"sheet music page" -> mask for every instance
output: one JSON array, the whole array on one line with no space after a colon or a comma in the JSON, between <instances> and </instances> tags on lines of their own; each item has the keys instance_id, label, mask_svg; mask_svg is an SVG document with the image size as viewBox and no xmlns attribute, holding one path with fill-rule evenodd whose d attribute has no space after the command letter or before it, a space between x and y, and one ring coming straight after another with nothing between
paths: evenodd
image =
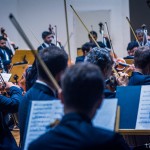
<instances>
[{"instance_id":1,"label":"sheet music page","mask_svg":"<svg viewBox=\"0 0 150 150\"><path fill-rule=\"evenodd\" d=\"M12 74L8 73L1 73L2 77L3 77L4 81L8 82Z\"/></svg>"},{"instance_id":2,"label":"sheet music page","mask_svg":"<svg viewBox=\"0 0 150 150\"><path fill-rule=\"evenodd\" d=\"M136 123L136 129L150 129L150 86L142 86L141 89L140 99L139 104L138 113Z\"/></svg>"},{"instance_id":3,"label":"sheet music page","mask_svg":"<svg viewBox=\"0 0 150 150\"><path fill-rule=\"evenodd\" d=\"M61 119L63 115L63 106L60 101L60 100L45 101L41 100L43 101L32 101L28 124L27 129L25 141L24 150L27 150L30 143L31 142L43 134L49 129L50 129L50 124L54 122L57 119Z\"/></svg>"},{"instance_id":4,"label":"sheet music page","mask_svg":"<svg viewBox=\"0 0 150 150\"><path fill-rule=\"evenodd\" d=\"M93 123L95 126L103 128L114 131L115 127L116 116L117 108L118 99L114 98L115 99L104 99L101 107L98 109L96 114L93 120Z\"/></svg>"}]
</instances>

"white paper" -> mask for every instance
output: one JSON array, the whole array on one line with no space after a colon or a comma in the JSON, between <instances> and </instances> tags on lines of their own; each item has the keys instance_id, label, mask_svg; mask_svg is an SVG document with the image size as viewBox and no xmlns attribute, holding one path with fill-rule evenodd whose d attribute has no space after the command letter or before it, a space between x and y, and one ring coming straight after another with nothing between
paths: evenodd
<instances>
[{"instance_id":1,"label":"white paper","mask_svg":"<svg viewBox=\"0 0 150 150\"><path fill-rule=\"evenodd\" d=\"M102 104L101 108L97 110L97 112L93 120L93 124L98 127L106 129L113 131L114 131L115 127L116 118L117 106L118 99L114 98L116 99L104 99Z\"/></svg>"},{"instance_id":2,"label":"white paper","mask_svg":"<svg viewBox=\"0 0 150 150\"><path fill-rule=\"evenodd\" d=\"M150 86L142 86L141 89L140 99L139 104L138 113L136 123L136 129L150 129Z\"/></svg>"},{"instance_id":3,"label":"white paper","mask_svg":"<svg viewBox=\"0 0 150 150\"><path fill-rule=\"evenodd\" d=\"M27 130L25 141L24 150L27 150L30 143L31 142L46 132L50 126L50 124L54 122L57 119L61 120L63 113L63 106L60 101L61 100L45 101L41 100L43 101L32 101L30 113L28 125Z\"/></svg>"},{"instance_id":4,"label":"white paper","mask_svg":"<svg viewBox=\"0 0 150 150\"><path fill-rule=\"evenodd\" d=\"M2 76L4 81L7 82L8 82L12 74L8 73L1 73L1 77Z\"/></svg>"},{"instance_id":5,"label":"white paper","mask_svg":"<svg viewBox=\"0 0 150 150\"><path fill-rule=\"evenodd\" d=\"M63 115L63 106L60 101L61 100L45 101L41 100L43 101L32 101L32 102L29 119L26 136L24 150L27 150L28 147L31 142L46 132L47 132L47 127L50 127L50 124L54 122L57 119L61 119ZM115 124L116 115L117 105L117 99L104 99L103 102L102 106L97 111L97 113L93 120L93 124L98 127L100 127L111 130L114 130Z\"/></svg>"}]
</instances>

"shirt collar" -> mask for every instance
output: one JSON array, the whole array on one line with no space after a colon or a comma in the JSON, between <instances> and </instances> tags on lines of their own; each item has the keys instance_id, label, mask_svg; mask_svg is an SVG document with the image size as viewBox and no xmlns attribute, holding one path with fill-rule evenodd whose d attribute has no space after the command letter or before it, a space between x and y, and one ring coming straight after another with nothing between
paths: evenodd
<instances>
[{"instance_id":1,"label":"shirt collar","mask_svg":"<svg viewBox=\"0 0 150 150\"><path fill-rule=\"evenodd\" d=\"M56 91L50 86L46 83L40 80L36 80L36 84L37 83L44 85L50 89L54 94L56 97Z\"/></svg>"}]
</instances>

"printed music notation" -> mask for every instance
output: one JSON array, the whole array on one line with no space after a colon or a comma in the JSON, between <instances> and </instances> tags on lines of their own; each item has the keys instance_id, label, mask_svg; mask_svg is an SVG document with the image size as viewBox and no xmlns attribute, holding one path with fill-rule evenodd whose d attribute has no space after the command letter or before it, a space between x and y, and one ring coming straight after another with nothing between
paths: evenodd
<instances>
[{"instance_id":1,"label":"printed music notation","mask_svg":"<svg viewBox=\"0 0 150 150\"><path fill-rule=\"evenodd\" d=\"M50 129L50 124L54 122L57 119L61 119L63 115L63 106L60 101L61 100L51 100L53 101L48 100L46 101L32 101L31 103L31 107L30 111L29 120L28 122L26 136L25 141L24 150L27 150L30 143L31 142L43 134L48 130Z\"/></svg>"},{"instance_id":2,"label":"printed music notation","mask_svg":"<svg viewBox=\"0 0 150 150\"><path fill-rule=\"evenodd\" d=\"M150 86L142 86L141 89L141 91L139 105L137 118L136 125L136 129L150 129Z\"/></svg>"},{"instance_id":3,"label":"printed music notation","mask_svg":"<svg viewBox=\"0 0 150 150\"><path fill-rule=\"evenodd\" d=\"M32 101L29 116L29 120L27 126L24 150L26 150L28 149L28 145L34 140L46 132L51 129L51 125L53 128L53 124L57 123L59 119L60 121L63 115L64 115L63 110L63 106L60 101L61 100L45 101L41 100L43 101ZM114 130L115 122L116 118L116 114L117 106L118 99L104 99L103 102L102 106L97 110L97 114L96 115L93 119L93 123L95 126L111 130Z\"/></svg>"},{"instance_id":4,"label":"printed music notation","mask_svg":"<svg viewBox=\"0 0 150 150\"><path fill-rule=\"evenodd\" d=\"M114 131L115 127L116 118L117 108L118 99L116 98L112 99L104 99L102 105L100 109L98 109L96 114L93 120L93 124L98 127L106 129L113 131Z\"/></svg>"}]
</instances>

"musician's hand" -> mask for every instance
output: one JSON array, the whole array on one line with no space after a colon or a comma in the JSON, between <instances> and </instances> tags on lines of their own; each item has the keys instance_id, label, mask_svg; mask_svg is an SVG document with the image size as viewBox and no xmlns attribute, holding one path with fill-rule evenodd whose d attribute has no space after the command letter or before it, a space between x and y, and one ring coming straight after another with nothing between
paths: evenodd
<instances>
[{"instance_id":1,"label":"musician's hand","mask_svg":"<svg viewBox=\"0 0 150 150\"><path fill-rule=\"evenodd\" d=\"M128 74L129 73L134 71L135 69L135 68L134 64L133 64L129 66L125 72L126 73Z\"/></svg>"},{"instance_id":2,"label":"musician's hand","mask_svg":"<svg viewBox=\"0 0 150 150\"><path fill-rule=\"evenodd\" d=\"M5 82L6 84L5 90L6 88L6 90L10 89L10 87L14 86L20 88L19 86L14 84L11 82Z\"/></svg>"},{"instance_id":3,"label":"musician's hand","mask_svg":"<svg viewBox=\"0 0 150 150\"><path fill-rule=\"evenodd\" d=\"M126 73L118 72L119 75L120 76L116 78L116 80L119 86L127 86L129 79L128 80L129 75Z\"/></svg>"}]
</instances>

